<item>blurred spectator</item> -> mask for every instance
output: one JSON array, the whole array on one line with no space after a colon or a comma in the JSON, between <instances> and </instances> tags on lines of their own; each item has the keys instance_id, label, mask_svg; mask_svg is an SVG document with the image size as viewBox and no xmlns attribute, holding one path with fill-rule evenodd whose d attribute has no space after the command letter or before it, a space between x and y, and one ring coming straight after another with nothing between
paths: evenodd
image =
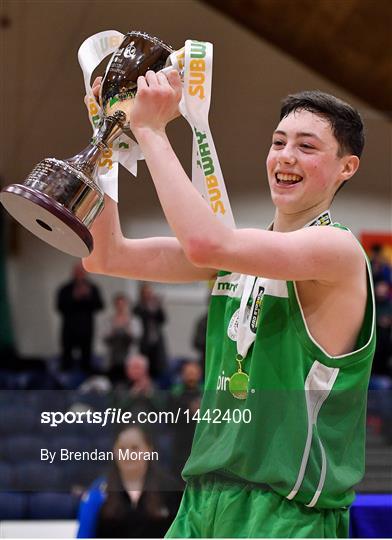
<instances>
[{"instance_id":1,"label":"blurred spectator","mask_svg":"<svg viewBox=\"0 0 392 540\"><path fill-rule=\"evenodd\" d=\"M198 352L198 359L202 368L202 375L204 380L205 374L205 368L206 346L207 333L208 315L208 308L211 296L212 289L214 285L214 281L210 281L208 285L208 289L205 300L206 308L205 313L200 316L196 321L192 337L192 345L194 349Z\"/></svg>"},{"instance_id":2,"label":"blurred spectator","mask_svg":"<svg viewBox=\"0 0 392 540\"><path fill-rule=\"evenodd\" d=\"M392 375L391 363L392 325L392 304L390 296L390 285L385 280L378 280L375 285L376 313L376 323L377 341L375 354L373 364L373 374L380 375Z\"/></svg>"},{"instance_id":3,"label":"blurred spectator","mask_svg":"<svg viewBox=\"0 0 392 540\"><path fill-rule=\"evenodd\" d=\"M372 245L371 251L369 257L371 265L373 278L375 285L380 281L386 281L390 286L392 285L391 270L390 266L383 255L382 246L378 244Z\"/></svg>"},{"instance_id":4,"label":"blurred spectator","mask_svg":"<svg viewBox=\"0 0 392 540\"><path fill-rule=\"evenodd\" d=\"M203 376L205 371L205 363L206 341L207 325L208 313L204 313L196 322L196 325L194 329L192 344L194 348L198 353L199 361L203 369Z\"/></svg>"},{"instance_id":5,"label":"blurred spectator","mask_svg":"<svg viewBox=\"0 0 392 540\"><path fill-rule=\"evenodd\" d=\"M154 383L149 373L149 365L148 358L140 354L134 354L129 356L125 364L125 378L124 382L118 384L115 393L115 398L116 406L132 412L136 414L141 411L146 412L153 410L159 410L161 406L160 396Z\"/></svg>"},{"instance_id":6,"label":"blurred spectator","mask_svg":"<svg viewBox=\"0 0 392 540\"><path fill-rule=\"evenodd\" d=\"M161 470L152 458L154 450L152 442L145 430L138 426L132 426L122 431L117 438L113 449L115 460L107 479L99 479L85 495L82 500L79 512L79 525L78 538L163 538L176 514L180 502L181 494L173 479ZM127 449L134 455L139 454L138 459L120 459L119 449L124 453Z\"/></svg>"},{"instance_id":7,"label":"blurred spectator","mask_svg":"<svg viewBox=\"0 0 392 540\"><path fill-rule=\"evenodd\" d=\"M189 410L189 418L192 418L200 407L201 398L203 389L202 384L202 369L200 363L196 361L187 361L182 365L180 382L172 387L169 409L175 412L179 410L184 411ZM196 422L195 420L188 422L184 413L179 416L179 422L173 425L174 434L173 439L173 447L172 460L173 472L179 477L182 469L190 453Z\"/></svg>"},{"instance_id":8,"label":"blurred spectator","mask_svg":"<svg viewBox=\"0 0 392 540\"><path fill-rule=\"evenodd\" d=\"M73 277L71 281L60 288L57 294L57 308L62 317L61 344L61 365L63 370L69 370L74 366L79 355L84 372L92 372L91 362L92 347L94 332L94 317L95 313L104 307L98 287L93 284L86 278L86 274L81 262L73 268Z\"/></svg>"},{"instance_id":9,"label":"blurred spectator","mask_svg":"<svg viewBox=\"0 0 392 540\"><path fill-rule=\"evenodd\" d=\"M82 394L96 393L99 394L108 394L112 389L112 385L109 379L104 375L93 375L88 378L79 386L78 391Z\"/></svg>"},{"instance_id":10,"label":"blurred spectator","mask_svg":"<svg viewBox=\"0 0 392 540\"><path fill-rule=\"evenodd\" d=\"M124 378L124 367L125 361L129 353L131 345L135 344L140 336L141 330L137 320L131 315L130 303L126 295L119 293L114 297L113 302L114 311L107 323L107 327L104 336L104 340L108 349L108 356L109 364L108 375L113 384Z\"/></svg>"},{"instance_id":11,"label":"blurred spectator","mask_svg":"<svg viewBox=\"0 0 392 540\"><path fill-rule=\"evenodd\" d=\"M150 364L150 371L151 377L155 380L159 378L166 370L166 347L162 327L166 320L166 315L162 305L161 301L150 284L143 283L140 288L138 302L133 312L140 318L142 325L142 335L140 343L140 352L148 357Z\"/></svg>"},{"instance_id":12,"label":"blurred spectator","mask_svg":"<svg viewBox=\"0 0 392 540\"><path fill-rule=\"evenodd\" d=\"M198 361L189 360L184 362L181 367L180 380L177 384L173 385L171 392L173 396L179 397L183 396L187 396L187 400L193 399L195 397L200 397L203 388L202 385L202 377L201 379L202 372L200 364Z\"/></svg>"}]
</instances>

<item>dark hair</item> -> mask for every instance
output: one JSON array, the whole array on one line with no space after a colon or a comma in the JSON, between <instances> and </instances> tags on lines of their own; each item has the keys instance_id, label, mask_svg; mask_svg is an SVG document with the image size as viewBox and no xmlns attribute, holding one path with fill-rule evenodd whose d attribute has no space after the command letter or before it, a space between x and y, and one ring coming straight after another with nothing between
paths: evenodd
<instances>
[{"instance_id":1,"label":"dark hair","mask_svg":"<svg viewBox=\"0 0 392 540\"><path fill-rule=\"evenodd\" d=\"M315 89L314 91L305 91L295 94L287 96L282 102L280 114L280 121L291 113L299 110L303 110L311 112L327 120L331 126L332 131L339 145L338 155L352 154L360 157L362 153L364 145L364 128L360 114L352 106L333 96Z\"/></svg>"},{"instance_id":2,"label":"dark hair","mask_svg":"<svg viewBox=\"0 0 392 540\"><path fill-rule=\"evenodd\" d=\"M126 518L129 501L123 499L122 494L124 487L116 460L114 460L110 466L106 488L106 492L107 496L100 513L102 519L107 519L111 520L115 519L120 520ZM156 468L153 463L149 463L143 490L146 494L147 501L146 510L152 519L159 516L159 512L163 502L157 486L157 475ZM150 431L144 425L138 424L133 425L120 428L116 436L115 443L123 432L130 430L138 430L142 435L146 444L151 448L154 448Z\"/></svg>"}]
</instances>

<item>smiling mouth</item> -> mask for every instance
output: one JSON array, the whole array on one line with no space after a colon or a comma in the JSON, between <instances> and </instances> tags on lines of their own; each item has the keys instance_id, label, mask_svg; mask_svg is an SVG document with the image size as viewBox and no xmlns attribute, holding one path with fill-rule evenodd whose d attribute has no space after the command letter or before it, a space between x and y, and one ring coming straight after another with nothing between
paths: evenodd
<instances>
[{"instance_id":1,"label":"smiling mouth","mask_svg":"<svg viewBox=\"0 0 392 540\"><path fill-rule=\"evenodd\" d=\"M298 183L302 181L303 177L299 175L294 174L276 173L275 176L277 183L281 185L293 185Z\"/></svg>"}]
</instances>

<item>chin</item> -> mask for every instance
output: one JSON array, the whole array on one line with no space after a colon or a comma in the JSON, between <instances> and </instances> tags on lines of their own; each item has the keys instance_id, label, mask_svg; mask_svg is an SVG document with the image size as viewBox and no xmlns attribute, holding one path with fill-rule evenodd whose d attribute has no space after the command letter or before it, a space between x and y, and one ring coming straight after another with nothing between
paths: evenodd
<instances>
[{"instance_id":1,"label":"chin","mask_svg":"<svg viewBox=\"0 0 392 540\"><path fill-rule=\"evenodd\" d=\"M271 190L271 198L273 203L276 208L282 211L291 213L296 212L302 207L301 202L297 198L292 196L288 194L277 193Z\"/></svg>"}]
</instances>

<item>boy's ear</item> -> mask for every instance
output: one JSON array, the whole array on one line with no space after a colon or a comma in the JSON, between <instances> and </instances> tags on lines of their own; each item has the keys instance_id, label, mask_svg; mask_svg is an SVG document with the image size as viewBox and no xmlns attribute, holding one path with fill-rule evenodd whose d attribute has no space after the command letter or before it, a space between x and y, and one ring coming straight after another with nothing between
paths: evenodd
<instances>
[{"instance_id":1,"label":"boy's ear","mask_svg":"<svg viewBox=\"0 0 392 540\"><path fill-rule=\"evenodd\" d=\"M342 159L342 167L341 171L340 178L341 179L345 181L349 180L355 173L357 170L359 166L360 160L357 155L347 155L349 156L344 156Z\"/></svg>"}]
</instances>

